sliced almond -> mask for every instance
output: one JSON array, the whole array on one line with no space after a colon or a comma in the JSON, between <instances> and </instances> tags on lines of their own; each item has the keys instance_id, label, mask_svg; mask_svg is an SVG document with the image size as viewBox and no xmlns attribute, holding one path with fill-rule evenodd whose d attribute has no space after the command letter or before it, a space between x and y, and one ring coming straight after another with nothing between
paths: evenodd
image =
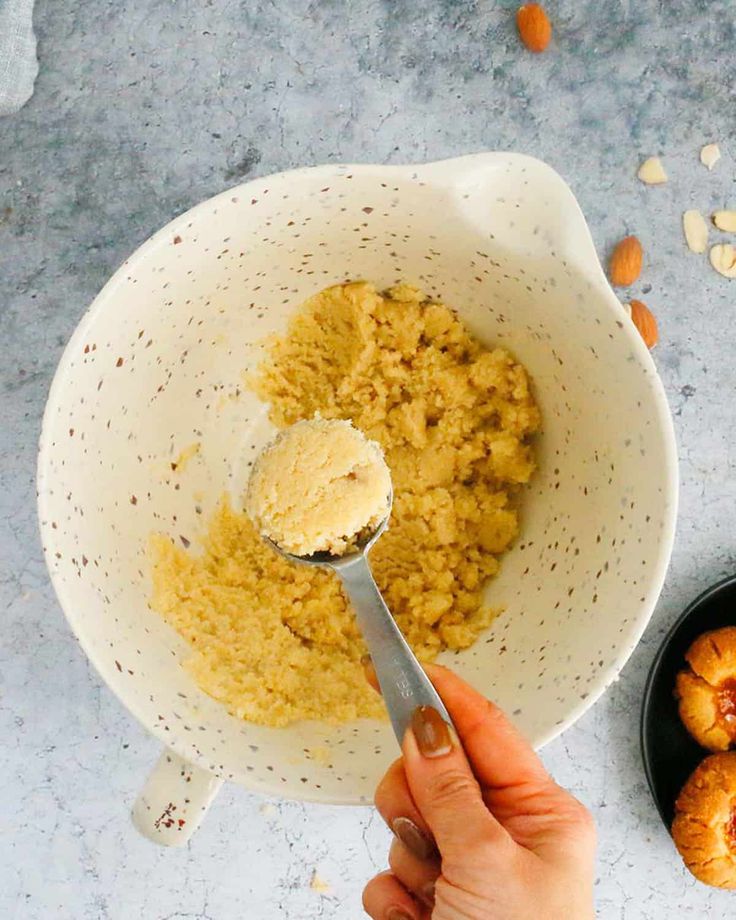
<instances>
[{"instance_id":1,"label":"sliced almond","mask_svg":"<svg viewBox=\"0 0 736 920\"><path fill-rule=\"evenodd\" d=\"M721 210L713 213L713 222L718 229L728 232L736 232L736 210Z\"/></svg>"},{"instance_id":2,"label":"sliced almond","mask_svg":"<svg viewBox=\"0 0 736 920\"><path fill-rule=\"evenodd\" d=\"M711 143L702 147L700 154L701 163L711 171L721 156L720 149L716 143Z\"/></svg>"},{"instance_id":3,"label":"sliced almond","mask_svg":"<svg viewBox=\"0 0 736 920\"><path fill-rule=\"evenodd\" d=\"M732 279L736 278L736 248L730 244L717 244L711 248L709 256L711 264L715 270L725 277Z\"/></svg>"},{"instance_id":4,"label":"sliced almond","mask_svg":"<svg viewBox=\"0 0 736 920\"><path fill-rule=\"evenodd\" d=\"M650 157L643 162L640 167L637 174L639 179L646 184L650 185L654 185L666 183L668 178L659 157Z\"/></svg>"},{"instance_id":5,"label":"sliced almond","mask_svg":"<svg viewBox=\"0 0 736 920\"><path fill-rule=\"evenodd\" d=\"M629 304L631 319L638 330L648 348L652 348L658 343L658 327L656 319L647 306L642 302L638 300L632 300Z\"/></svg>"},{"instance_id":6,"label":"sliced almond","mask_svg":"<svg viewBox=\"0 0 736 920\"><path fill-rule=\"evenodd\" d=\"M643 257L643 252L641 244L635 236L627 236L616 245L611 255L609 263L609 277L614 286L627 286L634 283L638 278L641 272Z\"/></svg>"},{"instance_id":7,"label":"sliced almond","mask_svg":"<svg viewBox=\"0 0 736 920\"><path fill-rule=\"evenodd\" d=\"M690 250L695 253L702 253L706 251L708 240L708 226L702 214L699 210L689 210L683 213L683 228L687 244Z\"/></svg>"}]
</instances>

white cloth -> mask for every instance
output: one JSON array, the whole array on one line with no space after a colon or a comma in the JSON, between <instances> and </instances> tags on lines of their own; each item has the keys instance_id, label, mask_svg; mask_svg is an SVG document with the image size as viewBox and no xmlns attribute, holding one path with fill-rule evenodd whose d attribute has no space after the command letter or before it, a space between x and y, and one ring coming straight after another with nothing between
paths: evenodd
<instances>
[{"instance_id":1,"label":"white cloth","mask_svg":"<svg viewBox=\"0 0 736 920\"><path fill-rule=\"evenodd\" d=\"M32 21L34 0L0 0L0 116L12 114L22 107L32 95L38 68L36 53L36 41Z\"/></svg>"}]
</instances>

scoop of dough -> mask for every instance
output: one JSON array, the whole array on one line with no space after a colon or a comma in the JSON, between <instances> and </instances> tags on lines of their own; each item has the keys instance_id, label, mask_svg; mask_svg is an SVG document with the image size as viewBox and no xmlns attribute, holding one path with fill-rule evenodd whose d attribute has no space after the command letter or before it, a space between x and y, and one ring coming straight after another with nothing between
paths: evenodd
<instances>
[{"instance_id":1,"label":"scoop of dough","mask_svg":"<svg viewBox=\"0 0 736 920\"><path fill-rule=\"evenodd\" d=\"M361 532L375 529L390 511L391 477L379 444L369 440L348 421L316 419L299 422L284 430L261 454L255 464L247 489L246 510L260 532L286 551L296 555L310 555L323 550L339 556L352 547Z\"/></svg>"}]
</instances>

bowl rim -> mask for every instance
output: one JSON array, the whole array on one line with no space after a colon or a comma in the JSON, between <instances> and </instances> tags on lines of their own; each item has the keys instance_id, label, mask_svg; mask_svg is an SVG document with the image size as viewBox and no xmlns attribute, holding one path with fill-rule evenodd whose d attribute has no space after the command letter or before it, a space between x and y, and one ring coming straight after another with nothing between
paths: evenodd
<instances>
[{"instance_id":1,"label":"bowl rim","mask_svg":"<svg viewBox=\"0 0 736 920\"><path fill-rule=\"evenodd\" d=\"M144 259L192 219L236 195L247 197L266 183L312 177L338 177L348 173L384 179L390 177L448 188L475 166L498 164L523 165L546 173L546 180L556 185L568 200L574 243L586 260L575 265L618 318L622 315L620 302L606 279L586 219L570 187L554 168L534 157L509 151L485 151L423 163L394 164L340 163L300 167L255 178L229 188L202 201L178 215L148 237L121 264L102 287L79 320L59 360L48 394L40 431L36 471L37 491L37 517L48 574L63 613L77 641L105 684L145 730L184 759L212 773L206 758L179 738L149 721L136 701L128 698L117 682L111 664L109 668L89 643L74 614L75 606L47 558L46 539L51 530L45 501L49 481L46 432L71 360L91 324L104 312L106 302L124 281L132 265ZM623 331L640 366L650 379L664 455L663 488L665 507L656 563L651 568L649 589L630 625L629 638L581 699L569 710L568 715L531 740L538 750L567 730L594 705L616 679L639 642L651 618L664 583L674 542L678 507L679 479L676 442L673 422L662 383L650 353L633 324L624 324ZM289 791L245 773L223 777L249 789L289 799ZM365 796L319 794L308 790L292 798L299 801L354 805L366 804Z\"/></svg>"}]
</instances>

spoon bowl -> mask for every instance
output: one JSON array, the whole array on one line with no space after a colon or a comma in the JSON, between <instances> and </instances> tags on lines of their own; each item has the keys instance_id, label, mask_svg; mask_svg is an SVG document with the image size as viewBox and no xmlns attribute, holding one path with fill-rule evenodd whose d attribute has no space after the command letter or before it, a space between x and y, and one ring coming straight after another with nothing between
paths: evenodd
<instances>
[{"instance_id":1,"label":"spoon bowl","mask_svg":"<svg viewBox=\"0 0 736 920\"><path fill-rule=\"evenodd\" d=\"M351 564L358 556L367 554L378 539L387 529L391 513L393 501L393 490L388 495L388 509L386 515L373 531L363 536L358 542L356 549L341 555L333 554L327 551L320 551L306 555L293 554L283 549L273 540L269 536L264 536L264 540L282 556L293 562L313 566L329 567L335 570L339 567Z\"/></svg>"}]
</instances>

